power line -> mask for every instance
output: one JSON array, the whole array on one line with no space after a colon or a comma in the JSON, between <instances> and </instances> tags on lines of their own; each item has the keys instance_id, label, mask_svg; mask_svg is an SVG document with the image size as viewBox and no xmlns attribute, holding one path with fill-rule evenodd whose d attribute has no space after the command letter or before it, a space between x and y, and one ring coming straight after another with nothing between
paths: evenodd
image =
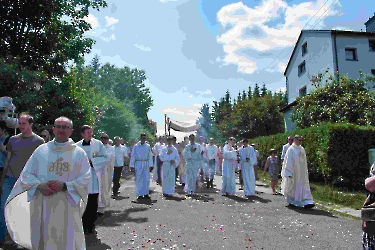
<instances>
[{"instance_id":1,"label":"power line","mask_svg":"<svg viewBox=\"0 0 375 250\"><path fill-rule=\"evenodd\" d=\"M267 69L271 66L288 47L293 41L297 39L296 37L291 41L289 43L284 49L266 68ZM314 15L314 16L310 18L310 19L304 26L301 30L303 30L310 22L317 14L327 3L330 0L326 0L325 2L320 8ZM288 53L289 55L289 52Z\"/></svg>"},{"instance_id":2,"label":"power line","mask_svg":"<svg viewBox=\"0 0 375 250\"><path fill-rule=\"evenodd\" d=\"M314 25L309 28L311 30L313 28L325 18L325 17L330 13L324 14L328 11L332 9L332 7L334 7L339 2L341 1L339 0L335 0L327 9L323 14L323 16L314 23ZM288 54L295 49L294 48L293 46L290 50L289 48ZM283 60L280 60L282 63L285 59L289 59L286 57L284 57ZM275 58L274 62L276 60ZM268 68L269 67L265 68L268 69Z\"/></svg>"}]
</instances>

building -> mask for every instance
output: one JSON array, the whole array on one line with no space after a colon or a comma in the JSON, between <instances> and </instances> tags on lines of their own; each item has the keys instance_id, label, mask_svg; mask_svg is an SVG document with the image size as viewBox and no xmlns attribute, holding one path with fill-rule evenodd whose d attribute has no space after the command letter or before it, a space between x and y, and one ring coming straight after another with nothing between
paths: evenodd
<instances>
[{"instance_id":1,"label":"building","mask_svg":"<svg viewBox=\"0 0 375 250\"><path fill-rule=\"evenodd\" d=\"M297 98L308 94L311 90L315 88L311 83L312 77L324 72L327 68L329 74L333 75L337 72L342 75L346 74L351 78L359 78L359 69L368 74L375 74L375 33L369 32L340 31L336 30L302 30L295 46L284 73L286 80L286 90L288 105L279 111L284 112L285 130L289 131L293 130L297 127L291 122L290 118ZM366 29L375 28L375 17L366 22ZM375 89L373 83L366 86L371 89ZM325 79L321 82L324 83Z\"/></svg>"},{"instance_id":2,"label":"building","mask_svg":"<svg viewBox=\"0 0 375 250\"><path fill-rule=\"evenodd\" d=\"M366 28L366 32L375 32L375 14L374 12L374 16L373 16L370 18L369 19L365 24Z\"/></svg>"}]
</instances>

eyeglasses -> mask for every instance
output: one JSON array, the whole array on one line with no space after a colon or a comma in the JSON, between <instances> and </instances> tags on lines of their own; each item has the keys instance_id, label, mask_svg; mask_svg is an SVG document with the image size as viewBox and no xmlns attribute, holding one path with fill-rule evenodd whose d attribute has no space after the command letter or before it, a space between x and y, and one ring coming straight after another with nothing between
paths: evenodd
<instances>
[{"instance_id":1,"label":"eyeglasses","mask_svg":"<svg viewBox=\"0 0 375 250\"><path fill-rule=\"evenodd\" d=\"M109 137L100 137L100 139L105 140L105 139L109 139Z\"/></svg>"},{"instance_id":2,"label":"eyeglasses","mask_svg":"<svg viewBox=\"0 0 375 250\"><path fill-rule=\"evenodd\" d=\"M71 127L69 126L65 126L55 125L54 127L58 129L66 130L67 129L71 129Z\"/></svg>"},{"instance_id":3,"label":"eyeglasses","mask_svg":"<svg viewBox=\"0 0 375 250\"><path fill-rule=\"evenodd\" d=\"M46 139L47 135L40 135L41 137L45 137Z\"/></svg>"}]
</instances>

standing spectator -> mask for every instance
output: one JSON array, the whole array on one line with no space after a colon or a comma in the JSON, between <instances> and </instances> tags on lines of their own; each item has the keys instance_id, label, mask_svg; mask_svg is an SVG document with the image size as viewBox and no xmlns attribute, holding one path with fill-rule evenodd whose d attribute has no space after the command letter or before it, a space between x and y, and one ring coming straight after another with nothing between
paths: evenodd
<instances>
[{"instance_id":1,"label":"standing spectator","mask_svg":"<svg viewBox=\"0 0 375 250\"><path fill-rule=\"evenodd\" d=\"M44 140L46 144L48 142L51 141L51 137L49 132L47 131L49 130L43 130L40 134L40 138L41 136Z\"/></svg>"},{"instance_id":2,"label":"standing spectator","mask_svg":"<svg viewBox=\"0 0 375 250\"><path fill-rule=\"evenodd\" d=\"M293 138L294 140L293 136L289 136L287 139L287 143L284 145L283 146L281 158L282 163L284 161L285 155L287 151L292 144L293 142Z\"/></svg>"},{"instance_id":3,"label":"standing spectator","mask_svg":"<svg viewBox=\"0 0 375 250\"><path fill-rule=\"evenodd\" d=\"M121 175L124 165L125 162L128 157L128 152L126 147L122 145L121 144L120 138L121 137L118 136L114 137L114 139L115 147L114 145L115 157L114 167L113 184L113 197L117 197L120 186L120 181Z\"/></svg>"},{"instance_id":4,"label":"standing spectator","mask_svg":"<svg viewBox=\"0 0 375 250\"><path fill-rule=\"evenodd\" d=\"M85 238L83 233L81 216L84 211L84 204L87 200L88 186L90 175L90 166L85 152L75 145L69 137L73 131L73 124L71 120L65 117L59 117L55 122L54 130L55 139L38 147L27 162L7 201L5 212L6 220L9 231L14 241L29 249L37 250L60 249L86 249ZM10 144L13 145L11 138Z\"/></svg>"},{"instance_id":5,"label":"standing spectator","mask_svg":"<svg viewBox=\"0 0 375 250\"><path fill-rule=\"evenodd\" d=\"M8 137L6 121L0 121L0 178L1 176L2 178L4 165L8 155L8 150L7 152L6 147L4 144L5 141Z\"/></svg>"},{"instance_id":6,"label":"standing spectator","mask_svg":"<svg viewBox=\"0 0 375 250\"><path fill-rule=\"evenodd\" d=\"M296 135L294 138L294 143L290 147L286 153L283 165L281 174L283 179L281 184L282 192L284 196L290 207L299 207L310 208L314 207L313 197L312 196L309 183L306 153L304 149L301 145L303 140L302 136Z\"/></svg>"},{"instance_id":7,"label":"standing spectator","mask_svg":"<svg viewBox=\"0 0 375 250\"><path fill-rule=\"evenodd\" d=\"M279 176L279 164L278 159L276 155L276 151L275 149L271 149L270 151L270 155L267 159L265 164L264 171L265 173L268 169L268 172L270 176L272 193L273 195L277 195L276 194L275 186L277 185L277 183Z\"/></svg>"},{"instance_id":8,"label":"standing spectator","mask_svg":"<svg viewBox=\"0 0 375 250\"><path fill-rule=\"evenodd\" d=\"M19 177L26 163L36 148L43 144L44 144L44 140L33 132L32 130L34 122L34 118L30 115L25 113L22 113L19 118L18 122L21 133L11 137L6 147L7 151L11 153L4 165L3 175L0 183L1 191L0 218L0 242L3 242L7 231L4 215L4 209L6 201L10 194L14 185Z\"/></svg>"},{"instance_id":9,"label":"standing spectator","mask_svg":"<svg viewBox=\"0 0 375 250\"><path fill-rule=\"evenodd\" d=\"M256 146L255 144L251 144L251 145L254 149L256 156L256 161L254 167L254 172L256 181L257 180L259 180L258 177L258 167L259 153L257 149L256 151Z\"/></svg>"}]
</instances>

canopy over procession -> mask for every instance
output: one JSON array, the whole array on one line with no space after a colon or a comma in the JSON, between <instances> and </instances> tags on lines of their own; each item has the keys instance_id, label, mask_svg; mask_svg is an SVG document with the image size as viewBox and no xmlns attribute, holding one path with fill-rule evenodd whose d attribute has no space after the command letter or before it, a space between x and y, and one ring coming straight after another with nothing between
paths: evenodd
<instances>
[{"instance_id":1,"label":"canopy over procession","mask_svg":"<svg viewBox=\"0 0 375 250\"><path fill-rule=\"evenodd\" d=\"M244 195L247 199L256 195L256 171L259 154L254 144L249 145L247 138L238 142L231 136L224 145L216 144L215 138L197 138L193 132L181 142L177 144L177 138L170 134L170 128L175 128L180 131L191 132L198 126L183 127L183 124L168 126L169 135L158 138L156 143L148 142L147 133L140 133L138 142L128 144L118 136L114 137L112 146L108 134L103 132L98 140L93 137L93 128L89 125L80 126L81 140L75 143L70 137L74 129L72 120L66 117L60 117L55 120L53 129L54 139L46 141L32 132L33 117L27 114L21 114L18 120L21 134L10 137L9 143L6 147L8 154L4 170L2 183L10 187L1 190L3 228L1 232L3 239L7 231L20 248L35 249L86 249L85 236L97 235L95 222L111 205L111 200L119 197L121 182L121 175L134 173L135 194L133 202L140 204L152 204L158 201L152 199L150 193L150 181L160 184L163 196L167 199L175 195L177 187L182 187L186 195L183 199L194 196L201 182L205 182L207 190L215 188L215 176L222 175L220 194L224 196L234 196L238 191L236 187L236 172L240 174L240 190L244 190ZM309 185L305 151L301 145L302 137L296 136L293 144L285 145L282 157L282 168L277 167L277 157L273 154L268 158L264 172L268 171L273 182L271 185L273 194L283 194L290 206L312 208L314 204ZM275 190L274 176L278 176L281 170L282 188L281 193ZM14 163L21 154L24 160L22 168L17 170ZM21 145L29 149L24 150Z\"/></svg>"}]
</instances>

